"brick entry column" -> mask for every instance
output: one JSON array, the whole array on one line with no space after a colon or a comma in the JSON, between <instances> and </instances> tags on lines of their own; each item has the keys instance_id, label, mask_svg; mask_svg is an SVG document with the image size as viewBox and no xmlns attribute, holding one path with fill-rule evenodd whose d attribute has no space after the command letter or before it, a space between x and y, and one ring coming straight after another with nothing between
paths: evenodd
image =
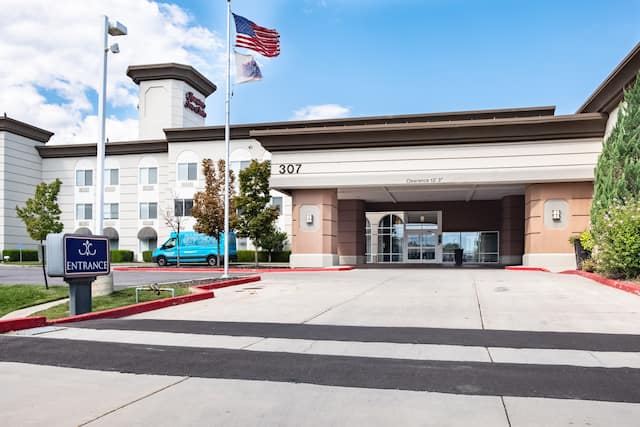
<instances>
[{"instance_id":1,"label":"brick entry column","mask_svg":"<svg viewBox=\"0 0 640 427\"><path fill-rule=\"evenodd\" d=\"M576 268L573 246L569 243L569 237L580 233L589 227L593 187L593 182L574 182L565 183L534 184L527 186L525 194L525 253L523 259L523 264L529 266L543 267L555 271Z\"/></svg>"},{"instance_id":2,"label":"brick entry column","mask_svg":"<svg viewBox=\"0 0 640 427\"><path fill-rule=\"evenodd\" d=\"M525 220L524 216L525 210L525 203L524 196L520 195L505 196L501 201L502 213L502 219L500 233L500 263L506 265L521 265L524 251L524 238Z\"/></svg>"},{"instance_id":3,"label":"brick entry column","mask_svg":"<svg viewBox=\"0 0 640 427\"><path fill-rule=\"evenodd\" d=\"M338 200L338 240L337 251L341 265L356 265L365 263L366 240L365 233L366 224L365 211L365 202L362 200Z\"/></svg>"},{"instance_id":4,"label":"brick entry column","mask_svg":"<svg viewBox=\"0 0 640 427\"><path fill-rule=\"evenodd\" d=\"M292 252L290 260L290 267L324 267L338 265L339 261L337 253L337 189L331 189L312 190L292 190Z\"/></svg>"}]
</instances>

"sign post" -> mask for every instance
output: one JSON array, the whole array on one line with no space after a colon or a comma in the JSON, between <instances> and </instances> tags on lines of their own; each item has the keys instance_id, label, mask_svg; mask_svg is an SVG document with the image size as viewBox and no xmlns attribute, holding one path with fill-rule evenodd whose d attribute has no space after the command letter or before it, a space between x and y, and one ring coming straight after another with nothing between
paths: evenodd
<instances>
[{"instance_id":1,"label":"sign post","mask_svg":"<svg viewBox=\"0 0 640 427\"><path fill-rule=\"evenodd\" d=\"M91 283L100 275L108 275L110 271L110 260L109 241L107 236L90 236L58 233L47 235L47 274L52 277L62 277L69 284L70 292L70 315L74 315L86 313L92 311L91 290Z\"/></svg>"}]
</instances>

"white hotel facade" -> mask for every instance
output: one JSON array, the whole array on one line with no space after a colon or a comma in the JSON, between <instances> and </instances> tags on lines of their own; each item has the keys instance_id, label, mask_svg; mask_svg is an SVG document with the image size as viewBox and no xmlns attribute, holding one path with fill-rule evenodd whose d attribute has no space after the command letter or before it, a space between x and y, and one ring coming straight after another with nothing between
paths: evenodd
<instances>
[{"instance_id":1,"label":"white hotel facade","mask_svg":"<svg viewBox=\"0 0 640 427\"><path fill-rule=\"evenodd\" d=\"M234 125L231 129L231 167L237 171L252 159L272 159L272 202L282 206L278 226L290 235L292 267L377 263L453 263L453 248L463 247L465 263L505 265L520 264L558 269L576 266L569 238L588 228L595 166L604 139L615 123L624 89L633 83L640 67L640 44L616 68L573 115L555 115L555 107L544 107ZM176 64L130 66L126 74L139 86L139 137L136 141L110 142L106 145L104 233L116 248L132 250L140 260L142 252L162 243L170 233L163 214L184 215L187 230L195 223L189 214L194 192L204 189L201 160L224 158L224 126L205 126L204 101L217 87L191 66ZM47 145L53 133L7 117L0 117L0 248L35 247L15 213L15 205L23 205L39 182L60 178L63 183L59 197L65 232L97 232L94 223L96 144Z\"/></svg>"}]
</instances>

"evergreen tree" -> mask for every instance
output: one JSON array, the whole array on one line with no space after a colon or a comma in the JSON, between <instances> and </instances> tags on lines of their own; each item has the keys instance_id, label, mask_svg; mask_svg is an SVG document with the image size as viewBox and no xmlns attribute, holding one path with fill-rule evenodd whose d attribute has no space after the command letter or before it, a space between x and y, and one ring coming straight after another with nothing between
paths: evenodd
<instances>
[{"instance_id":1,"label":"evergreen tree","mask_svg":"<svg viewBox=\"0 0 640 427\"><path fill-rule=\"evenodd\" d=\"M211 158L202 160L203 175L205 176L205 191L197 192L194 196L192 215L196 220L194 230L212 237L216 239L218 248L217 249L216 265L220 266L220 257L221 249L220 238L224 231L224 192L225 170L225 161L221 159L217 163L217 171ZM234 199L232 195L235 181L233 171L230 170L229 215L230 224L233 224L235 215Z\"/></svg>"},{"instance_id":2,"label":"evergreen tree","mask_svg":"<svg viewBox=\"0 0 640 427\"><path fill-rule=\"evenodd\" d=\"M239 173L239 193L235 198L235 204L239 211L239 215L236 219L234 226L240 237L248 237L253 243L256 249L255 254L255 265L258 266L258 250L261 246L261 239L274 232L274 223L278 216L279 209L275 206L268 206L271 198L269 191L269 181L271 166L269 161L259 162L254 159L249 166Z\"/></svg>"},{"instance_id":3,"label":"evergreen tree","mask_svg":"<svg viewBox=\"0 0 640 427\"><path fill-rule=\"evenodd\" d=\"M620 108L616 124L611 133L604 143L602 151L599 157L595 171L594 194L591 214L592 222L595 225L613 202L618 201L637 199L640 195L640 77L640 73L634 85L624 94L624 101Z\"/></svg>"},{"instance_id":4,"label":"evergreen tree","mask_svg":"<svg viewBox=\"0 0 640 427\"><path fill-rule=\"evenodd\" d=\"M60 221L61 211L57 202L57 197L60 190L61 181L58 179L49 184L42 182L36 188L34 197L27 200L23 208L16 206L16 211L17 215L25 224L28 234L32 239L40 242L42 257L42 267L46 289L48 289L48 284L45 266L45 251L43 242L49 233L60 233L63 229L63 225Z\"/></svg>"}]
</instances>

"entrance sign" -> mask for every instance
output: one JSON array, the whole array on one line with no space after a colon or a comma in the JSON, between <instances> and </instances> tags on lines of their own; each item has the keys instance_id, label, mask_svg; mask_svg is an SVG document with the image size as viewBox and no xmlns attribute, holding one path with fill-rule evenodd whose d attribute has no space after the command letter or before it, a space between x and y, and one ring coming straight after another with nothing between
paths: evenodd
<instances>
[{"instance_id":1,"label":"entrance sign","mask_svg":"<svg viewBox=\"0 0 640 427\"><path fill-rule=\"evenodd\" d=\"M80 277L106 275L110 273L109 250L109 242L107 237L86 236L64 235L64 277Z\"/></svg>"},{"instance_id":2,"label":"entrance sign","mask_svg":"<svg viewBox=\"0 0 640 427\"><path fill-rule=\"evenodd\" d=\"M46 241L46 254L47 274L52 277L76 278L91 277L110 274L110 260L109 241L107 236L96 236L57 233L48 235Z\"/></svg>"},{"instance_id":3,"label":"entrance sign","mask_svg":"<svg viewBox=\"0 0 640 427\"><path fill-rule=\"evenodd\" d=\"M100 275L106 275L110 273L110 252L108 236L98 236L55 233L47 235L46 242L46 254L47 274L52 277L62 277L69 285L69 293L70 297L69 306L70 316L91 312L92 308L91 283Z\"/></svg>"}]
</instances>

